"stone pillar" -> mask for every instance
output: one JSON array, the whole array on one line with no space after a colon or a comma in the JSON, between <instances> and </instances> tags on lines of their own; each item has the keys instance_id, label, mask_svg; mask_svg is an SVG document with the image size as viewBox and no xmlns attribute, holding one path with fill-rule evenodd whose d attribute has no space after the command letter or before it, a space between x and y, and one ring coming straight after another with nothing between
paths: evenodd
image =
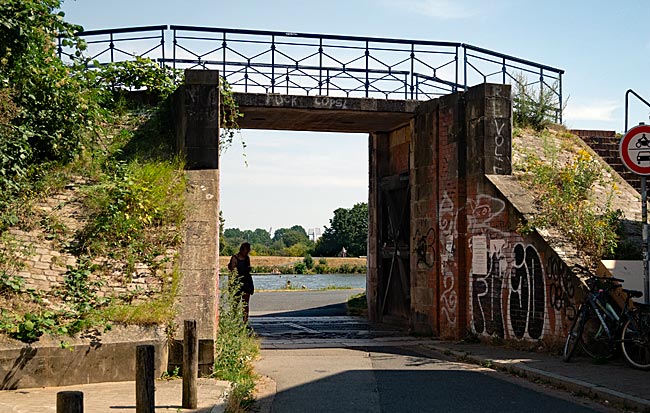
<instances>
[{"instance_id":1,"label":"stone pillar","mask_svg":"<svg viewBox=\"0 0 650 413\"><path fill-rule=\"evenodd\" d=\"M219 140L219 72L215 70L185 70L185 84L175 94L175 100L180 100L181 112L177 114L176 119L180 119L176 126L176 132L178 148L186 157L186 169L218 169L219 158L218 154Z\"/></svg>"},{"instance_id":2,"label":"stone pillar","mask_svg":"<svg viewBox=\"0 0 650 413\"><path fill-rule=\"evenodd\" d=\"M511 135L512 127L512 106L510 85L483 84L469 89L465 95L466 107L467 155L468 159L467 168L468 178L475 183L481 184L484 180L479 178L486 174L505 175L510 175L512 171L511 153L512 149Z\"/></svg>"},{"instance_id":3,"label":"stone pillar","mask_svg":"<svg viewBox=\"0 0 650 413\"><path fill-rule=\"evenodd\" d=\"M199 374L210 374L214 364L214 343L217 332L218 303L219 213L219 100L219 75L217 71L199 70L186 70L185 84L174 94L173 107L178 148L186 159L187 195L187 218L185 223L184 244L180 252L180 269L182 280L177 305L175 341L170 352L170 366L182 365L182 328L184 320L192 319L197 321L199 344Z\"/></svg>"}]
</instances>

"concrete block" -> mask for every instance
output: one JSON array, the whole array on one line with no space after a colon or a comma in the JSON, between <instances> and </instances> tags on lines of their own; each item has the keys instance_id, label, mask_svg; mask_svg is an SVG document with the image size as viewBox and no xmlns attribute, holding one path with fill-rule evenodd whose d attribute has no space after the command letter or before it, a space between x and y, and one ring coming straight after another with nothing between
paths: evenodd
<instances>
[{"instance_id":1,"label":"concrete block","mask_svg":"<svg viewBox=\"0 0 650 413\"><path fill-rule=\"evenodd\" d=\"M209 147L209 146L203 147L185 147L186 158L186 169L218 169L219 164L218 159L218 147L216 146Z\"/></svg>"},{"instance_id":2,"label":"concrete block","mask_svg":"<svg viewBox=\"0 0 650 413\"><path fill-rule=\"evenodd\" d=\"M189 84L192 85L196 84L201 85L219 85L219 70L200 70L186 69L185 72L185 84Z\"/></svg>"}]
</instances>

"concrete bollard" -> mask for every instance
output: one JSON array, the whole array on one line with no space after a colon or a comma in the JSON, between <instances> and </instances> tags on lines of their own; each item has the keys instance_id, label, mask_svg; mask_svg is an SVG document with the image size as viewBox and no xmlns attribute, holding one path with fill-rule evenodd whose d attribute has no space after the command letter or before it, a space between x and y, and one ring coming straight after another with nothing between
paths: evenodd
<instances>
[{"instance_id":1,"label":"concrete bollard","mask_svg":"<svg viewBox=\"0 0 650 413\"><path fill-rule=\"evenodd\" d=\"M154 345L141 345L136 347L136 413L155 413L154 361Z\"/></svg>"},{"instance_id":2,"label":"concrete bollard","mask_svg":"<svg viewBox=\"0 0 650 413\"><path fill-rule=\"evenodd\" d=\"M183 382L182 403L182 407L186 409L196 409L198 402L197 390L198 368L198 344L197 325L196 320L184 320L184 327L183 354L182 378Z\"/></svg>"},{"instance_id":3,"label":"concrete bollard","mask_svg":"<svg viewBox=\"0 0 650 413\"><path fill-rule=\"evenodd\" d=\"M83 393L79 391L63 391L57 393L57 397L56 410L57 413L83 413Z\"/></svg>"}]
</instances>

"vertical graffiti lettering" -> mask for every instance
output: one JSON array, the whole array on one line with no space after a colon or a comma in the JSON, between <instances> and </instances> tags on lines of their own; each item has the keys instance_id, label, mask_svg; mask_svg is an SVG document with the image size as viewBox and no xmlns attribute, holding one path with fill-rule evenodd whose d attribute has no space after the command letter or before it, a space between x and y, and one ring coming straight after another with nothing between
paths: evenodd
<instances>
[{"instance_id":1,"label":"vertical graffiti lettering","mask_svg":"<svg viewBox=\"0 0 650 413\"><path fill-rule=\"evenodd\" d=\"M495 142L495 148L494 152L495 158L495 163L493 167L493 174L501 174L504 170L504 165L505 161L503 152L504 150L505 139L502 134L502 131L505 126L505 123L503 123L499 126L497 119L494 119L496 129Z\"/></svg>"},{"instance_id":2,"label":"vertical graffiti lettering","mask_svg":"<svg viewBox=\"0 0 650 413\"><path fill-rule=\"evenodd\" d=\"M441 264L442 282L443 290L440 297L441 303L441 315L442 313L450 326L456 323L457 294L454 289L455 281L454 277L455 267L453 261L453 257L457 233L456 225L458 213L453 202L445 191L439 210L439 219L441 250Z\"/></svg>"},{"instance_id":3,"label":"vertical graffiti lettering","mask_svg":"<svg viewBox=\"0 0 650 413\"><path fill-rule=\"evenodd\" d=\"M539 339L543 335L545 303L545 282L542 265L538 252L532 245L525 246L519 242L514 249L514 264L510 278L509 311L510 322L513 333L517 338L524 338L526 331L531 339Z\"/></svg>"},{"instance_id":4,"label":"vertical graffiti lettering","mask_svg":"<svg viewBox=\"0 0 650 413\"><path fill-rule=\"evenodd\" d=\"M472 293L473 321L474 331L479 334L483 334L496 335L500 337L504 337L504 326L501 294L504 282L507 276L507 268L508 266L504 251L505 240L491 240L488 261L488 274L484 275L473 274Z\"/></svg>"},{"instance_id":5,"label":"vertical graffiti lettering","mask_svg":"<svg viewBox=\"0 0 650 413\"><path fill-rule=\"evenodd\" d=\"M547 279L549 283L549 304L551 308L555 309L558 313L564 310L566 318L571 321L575 318L576 310L574 298L576 289L573 276L571 272L564 262L557 257L553 256L549 258L547 268ZM556 318L560 319L559 314Z\"/></svg>"}]
</instances>

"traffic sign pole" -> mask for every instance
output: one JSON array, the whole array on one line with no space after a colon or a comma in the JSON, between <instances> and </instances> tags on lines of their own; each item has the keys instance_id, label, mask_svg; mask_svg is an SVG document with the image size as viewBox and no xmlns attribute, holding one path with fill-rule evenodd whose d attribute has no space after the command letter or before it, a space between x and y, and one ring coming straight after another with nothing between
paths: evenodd
<instances>
[{"instance_id":1,"label":"traffic sign pole","mask_svg":"<svg viewBox=\"0 0 650 413\"><path fill-rule=\"evenodd\" d=\"M642 222L642 242L644 297L644 302L650 305L650 260L649 237L647 198L647 178L650 174L650 126L642 123L626 132L620 143L620 154L623 164L631 171L639 175L641 182ZM626 128L627 126L627 112L626 114Z\"/></svg>"},{"instance_id":2,"label":"traffic sign pole","mask_svg":"<svg viewBox=\"0 0 650 413\"><path fill-rule=\"evenodd\" d=\"M648 234L647 211L647 180L645 175L641 175L641 187L642 209L642 243L643 265L644 289L644 302L649 305L650 301L650 275L649 260L650 260L648 248L649 244L648 240L649 234Z\"/></svg>"}]
</instances>

